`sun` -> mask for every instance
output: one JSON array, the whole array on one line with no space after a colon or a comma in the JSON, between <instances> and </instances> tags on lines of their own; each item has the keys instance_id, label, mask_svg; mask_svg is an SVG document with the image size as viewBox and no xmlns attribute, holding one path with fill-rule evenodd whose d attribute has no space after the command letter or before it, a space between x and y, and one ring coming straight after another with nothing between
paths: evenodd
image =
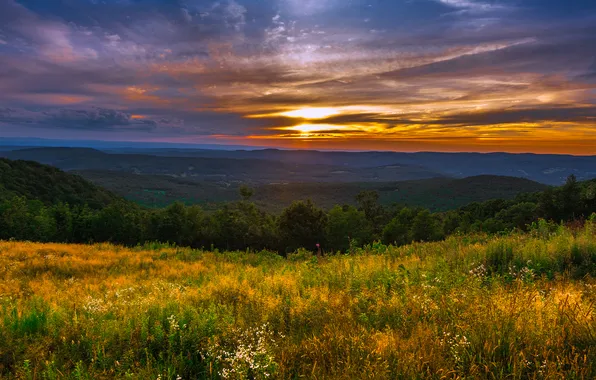
<instances>
[{"instance_id":1,"label":"sun","mask_svg":"<svg viewBox=\"0 0 596 380\"><path fill-rule=\"evenodd\" d=\"M290 127L282 128L285 130L295 131L307 134L315 132L319 132L331 130L338 129L342 129L340 125L339 127L338 126L326 124L302 124Z\"/></svg>"},{"instance_id":2,"label":"sun","mask_svg":"<svg viewBox=\"0 0 596 380\"><path fill-rule=\"evenodd\" d=\"M323 119L340 113L338 109L332 108L304 108L280 113L278 115L295 118L312 119Z\"/></svg>"},{"instance_id":3,"label":"sun","mask_svg":"<svg viewBox=\"0 0 596 380\"><path fill-rule=\"evenodd\" d=\"M302 124L293 126L277 128L280 130L289 131L300 133L294 136L299 138L312 137L319 134L322 136L324 135L328 137L342 133L351 129L347 126L342 125L322 124Z\"/></svg>"}]
</instances>

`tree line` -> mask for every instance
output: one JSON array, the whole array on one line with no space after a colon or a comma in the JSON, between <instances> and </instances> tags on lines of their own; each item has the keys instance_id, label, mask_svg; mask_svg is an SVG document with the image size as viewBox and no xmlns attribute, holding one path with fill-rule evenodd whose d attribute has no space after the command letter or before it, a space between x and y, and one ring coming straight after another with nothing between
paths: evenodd
<instances>
[{"instance_id":1,"label":"tree line","mask_svg":"<svg viewBox=\"0 0 596 380\"><path fill-rule=\"evenodd\" d=\"M60 202L53 204L16 195L0 198L0 239L79 243L109 242L131 246L156 241L200 248L227 250L272 250L283 254L301 248L315 250L318 243L327 252L345 251L377 241L387 244L402 245L417 241L438 241L453 233L483 232L492 233L526 228L531 223L540 218L558 222L584 218L596 212L596 181L580 183L571 175L564 186L537 193L522 194L511 200L498 199L480 203L473 203L459 209L440 213L432 213L426 209L400 205L382 206L377 192L365 190L356 196L356 206L339 205L326 212L309 201L295 201L278 216L264 211L250 201L254 191L246 187L241 188L241 201L226 204L214 212L207 212L199 206L176 203L161 209L147 209L123 199L115 199L105 206Z\"/></svg>"}]
</instances>

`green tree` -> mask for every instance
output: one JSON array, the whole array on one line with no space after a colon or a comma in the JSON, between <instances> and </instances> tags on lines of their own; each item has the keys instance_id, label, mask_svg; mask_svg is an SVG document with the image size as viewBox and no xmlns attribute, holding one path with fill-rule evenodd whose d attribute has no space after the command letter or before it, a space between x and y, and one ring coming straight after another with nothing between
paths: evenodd
<instances>
[{"instance_id":1,"label":"green tree","mask_svg":"<svg viewBox=\"0 0 596 380\"><path fill-rule=\"evenodd\" d=\"M538 202L537 213L538 211L539 216L547 220L554 220L558 222L560 221L562 217L560 209L557 203L557 195L556 191L552 188L548 188L540 194Z\"/></svg>"},{"instance_id":2,"label":"green tree","mask_svg":"<svg viewBox=\"0 0 596 380\"><path fill-rule=\"evenodd\" d=\"M57 237L56 228L56 223L51 209L45 207L43 203L37 200L30 201L23 197L15 197L0 203L0 239L10 239L38 241L46 242L53 241L64 241Z\"/></svg>"},{"instance_id":3,"label":"green tree","mask_svg":"<svg viewBox=\"0 0 596 380\"><path fill-rule=\"evenodd\" d=\"M596 181L592 181L587 183L584 187L582 194L582 201L585 207L584 214L586 217L590 217L594 213L596 213Z\"/></svg>"},{"instance_id":4,"label":"green tree","mask_svg":"<svg viewBox=\"0 0 596 380\"><path fill-rule=\"evenodd\" d=\"M377 233L381 231L383 227L383 221L384 211L383 207L379 203L379 194L377 191L367 190L366 191L362 191L356 195L355 199L358 205L358 210L363 212L367 220L368 220L375 231Z\"/></svg>"},{"instance_id":5,"label":"green tree","mask_svg":"<svg viewBox=\"0 0 596 380\"><path fill-rule=\"evenodd\" d=\"M491 233L496 233L504 231L510 228L502 220L494 218L490 218L485 220L475 222L472 229L473 231Z\"/></svg>"},{"instance_id":6,"label":"green tree","mask_svg":"<svg viewBox=\"0 0 596 380\"><path fill-rule=\"evenodd\" d=\"M495 215L495 219L501 222L505 228L509 229L518 228L523 229L537 219L537 205L530 202L523 202L511 206L505 209L500 211ZM498 232L496 231L486 231L489 232Z\"/></svg>"},{"instance_id":7,"label":"green tree","mask_svg":"<svg viewBox=\"0 0 596 380\"><path fill-rule=\"evenodd\" d=\"M251 199L254 194L254 189L251 188L245 185L241 185L239 189L240 197L241 195L242 200L247 202Z\"/></svg>"},{"instance_id":8,"label":"green tree","mask_svg":"<svg viewBox=\"0 0 596 380\"><path fill-rule=\"evenodd\" d=\"M81 207L79 206L72 208L72 230L73 241L81 243L90 243L94 242L94 223L97 211L92 210L86 205Z\"/></svg>"},{"instance_id":9,"label":"green tree","mask_svg":"<svg viewBox=\"0 0 596 380\"><path fill-rule=\"evenodd\" d=\"M27 199L23 197L14 197L10 200L4 201L0 207L0 233L1 238L6 239L29 240L34 236L35 230L34 232L33 218L29 212Z\"/></svg>"},{"instance_id":10,"label":"green tree","mask_svg":"<svg viewBox=\"0 0 596 380\"><path fill-rule=\"evenodd\" d=\"M455 233L460 230L463 224L463 218L461 213L457 211L449 211L443 214L442 222L443 226L443 231L448 235Z\"/></svg>"},{"instance_id":11,"label":"green tree","mask_svg":"<svg viewBox=\"0 0 596 380\"><path fill-rule=\"evenodd\" d=\"M437 219L431 214L429 210L423 210L418 213L414 218L412 222L411 233L412 239L416 241L434 241L439 240L443 237Z\"/></svg>"},{"instance_id":12,"label":"green tree","mask_svg":"<svg viewBox=\"0 0 596 380\"><path fill-rule=\"evenodd\" d=\"M575 218L581 216L581 188L576 178L573 174L568 177L564 186L560 189L561 200L562 218L565 220L570 220Z\"/></svg>"},{"instance_id":13,"label":"green tree","mask_svg":"<svg viewBox=\"0 0 596 380\"><path fill-rule=\"evenodd\" d=\"M150 240L154 240L166 243L173 243L181 246L187 238L185 235L187 229L185 225L187 217L187 211L185 205L179 202L176 202L163 209L152 211L149 216L148 231L147 235Z\"/></svg>"},{"instance_id":14,"label":"green tree","mask_svg":"<svg viewBox=\"0 0 596 380\"><path fill-rule=\"evenodd\" d=\"M72 242L73 232L73 219L71 211L69 205L65 203L60 202L50 208L51 215L55 221L56 231L55 240L62 242Z\"/></svg>"},{"instance_id":15,"label":"green tree","mask_svg":"<svg viewBox=\"0 0 596 380\"><path fill-rule=\"evenodd\" d=\"M327 234L327 243L330 248L334 250L347 251L351 246L364 244L372 241L372 230L369 222L366 218L364 213L351 206L336 206L328 213Z\"/></svg>"},{"instance_id":16,"label":"green tree","mask_svg":"<svg viewBox=\"0 0 596 380\"><path fill-rule=\"evenodd\" d=\"M388 244L403 245L408 244L412 241L411 230L411 226L416 213L411 208L404 207L395 218L392 219L385 227L383 231L383 243Z\"/></svg>"},{"instance_id":17,"label":"green tree","mask_svg":"<svg viewBox=\"0 0 596 380\"><path fill-rule=\"evenodd\" d=\"M186 222L184 226L184 239L182 244L194 247L204 247L207 241L206 236L206 229L205 227L208 220L202 208L197 205L193 205L186 208Z\"/></svg>"},{"instance_id":18,"label":"green tree","mask_svg":"<svg viewBox=\"0 0 596 380\"><path fill-rule=\"evenodd\" d=\"M51 210L46 207L42 205L42 207L38 209L38 211L34 217L33 221L34 225L34 235L33 240L38 241L45 242L60 241L57 236L57 230L56 221L53 216Z\"/></svg>"},{"instance_id":19,"label":"green tree","mask_svg":"<svg viewBox=\"0 0 596 380\"><path fill-rule=\"evenodd\" d=\"M278 220L278 226L281 240L285 246L286 253L302 247L311 250L316 250L316 244L321 244L325 249L325 234L327 222L327 217L323 210L318 208L309 200L307 201L297 201L284 210Z\"/></svg>"},{"instance_id":20,"label":"green tree","mask_svg":"<svg viewBox=\"0 0 596 380\"><path fill-rule=\"evenodd\" d=\"M245 202L237 202L226 205L215 213L213 217L213 225L211 228L211 235L215 244L225 249L243 249L250 248L259 250L264 248L271 249L276 248L278 243L277 239L275 222L270 215L258 209L253 203Z\"/></svg>"},{"instance_id":21,"label":"green tree","mask_svg":"<svg viewBox=\"0 0 596 380\"><path fill-rule=\"evenodd\" d=\"M144 241L143 224L143 214L139 208L127 202L114 202L94 215L92 223L92 227L93 233L92 240L96 242L110 242L128 245L134 245Z\"/></svg>"}]
</instances>

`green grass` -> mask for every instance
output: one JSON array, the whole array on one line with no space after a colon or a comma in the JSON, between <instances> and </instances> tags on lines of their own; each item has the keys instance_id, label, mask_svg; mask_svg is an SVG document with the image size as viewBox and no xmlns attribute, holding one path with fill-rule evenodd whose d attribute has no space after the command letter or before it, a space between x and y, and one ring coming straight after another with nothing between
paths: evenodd
<instances>
[{"instance_id":1,"label":"green grass","mask_svg":"<svg viewBox=\"0 0 596 380\"><path fill-rule=\"evenodd\" d=\"M131 249L106 244L76 245L0 242L0 377L8 379L91 379L114 378L155 379L279 378L476 379L590 379L596 377L596 280L596 225L589 223L579 231L542 224L537 225L530 233L495 237L484 235L454 236L442 242L395 247L376 244L342 255L318 258L303 250L285 259L268 252L209 252L153 243Z\"/></svg>"}]
</instances>

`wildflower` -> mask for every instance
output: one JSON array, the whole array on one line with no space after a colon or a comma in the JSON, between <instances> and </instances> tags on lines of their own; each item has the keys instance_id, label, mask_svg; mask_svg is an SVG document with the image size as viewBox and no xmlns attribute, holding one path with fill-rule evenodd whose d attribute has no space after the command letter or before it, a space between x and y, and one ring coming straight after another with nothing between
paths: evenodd
<instances>
[{"instance_id":1,"label":"wildflower","mask_svg":"<svg viewBox=\"0 0 596 380\"><path fill-rule=\"evenodd\" d=\"M458 334L454 335L448 332L444 332L444 337L440 340L440 344L447 347L451 355L456 362L462 362L462 355L471 344L468 340L466 336Z\"/></svg>"},{"instance_id":2,"label":"wildflower","mask_svg":"<svg viewBox=\"0 0 596 380\"><path fill-rule=\"evenodd\" d=\"M223 368L219 371L219 375L224 379L237 378L245 378L249 377L258 378L269 377L277 365L272 355L269 351L273 344L275 335L269 328L267 323L260 327L249 329L242 331L236 329L232 331L232 341L225 345L221 345L216 341L211 343L204 354L207 358L216 359Z\"/></svg>"},{"instance_id":3,"label":"wildflower","mask_svg":"<svg viewBox=\"0 0 596 380\"><path fill-rule=\"evenodd\" d=\"M171 316L167 318L169 325L170 331L173 332L180 330L180 328L179 324L174 315L171 315ZM185 324L184 326L186 326Z\"/></svg>"},{"instance_id":4,"label":"wildflower","mask_svg":"<svg viewBox=\"0 0 596 380\"><path fill-rule=\"evenodd\" d=\"M486 276L487 272L487 270L484 264L482 264L477 267L470 270L469 273L473 276L477 278L482 278Z\"/></svg>"}]
</instances>

